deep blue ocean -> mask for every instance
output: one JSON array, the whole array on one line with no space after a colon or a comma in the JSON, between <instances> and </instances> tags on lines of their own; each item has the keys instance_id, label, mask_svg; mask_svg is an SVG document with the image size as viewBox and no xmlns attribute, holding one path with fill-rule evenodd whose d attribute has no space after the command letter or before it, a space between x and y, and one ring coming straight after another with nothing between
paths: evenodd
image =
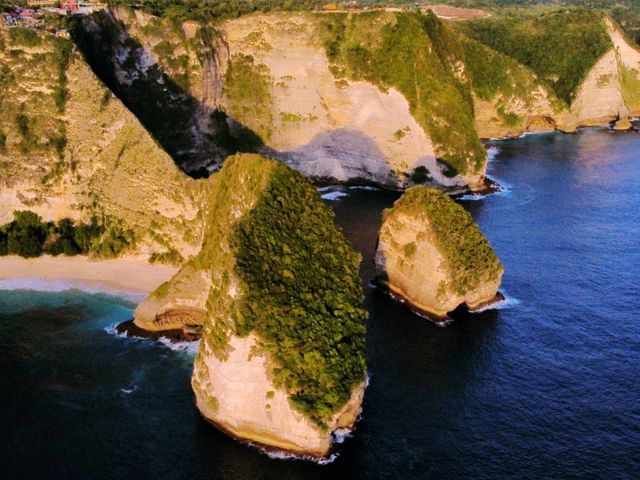
<instances>
[{"instance_id":1,"label":"deep blue ocean","mask_svg":"<svg viewBox=\"0 0 640 480\"><path fill-rule=\"evenodd\" d=\"M482 198L464 197L460 201L472 214L504 264L503 290L508 300L498 309L460 317L444 328L419 317L374 288L367 286L367 302L371 315L368 325L368 357L371 379L357 431L339 448L337 458L327 465L271 458L254 448L237 443L202 421L195 407L189 383L193 349L177 350L153 341L119 337L110 328L132 316L135 301L102 294L63 292L0 291L0 479L283 479L640 479L640 154L640 134L585 130L575 135L547 134L491 143L489 175L506 189ZM392 204L398 194L373 190L339 188L324 192L345 232L363 254L362 276L366 286L373 275L372 259L382 210Z\"/></svg>"}]
</instances>

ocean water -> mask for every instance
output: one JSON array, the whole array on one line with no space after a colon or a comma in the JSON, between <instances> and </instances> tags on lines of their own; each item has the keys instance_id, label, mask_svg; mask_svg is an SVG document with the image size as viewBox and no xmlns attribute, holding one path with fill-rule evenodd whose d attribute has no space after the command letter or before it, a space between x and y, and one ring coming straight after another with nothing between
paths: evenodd
<instances>
[{"instance_id":1,"label":"ocean water","mask_svg":"<svg viewBox=\"0 0 640 480\"><path fill-rule=\"evenodd\" d=\"M273 459L254 448L233 441L202 421L194 406L189 381L193 348L171 349L159 342L119 337L110 328L131 316L135 301L107 295L75 291L60 292L0 291L0 478L5 479L389 479L570 479L640 479L640 182L640 134L587 130L574 135L548 134L492 143L489 175L506 188L498 194L461 200L490 240L505 266L503 288L508 300L498 308L460 317L444 328L419 317L375 288L367 286L368 324L368 355L371 378L361 419L354 434L340 446L336 460L324 466L298 460ZM372 259L381 212L398 197L395 193L363 189L336 188L322 191L345 231L363 255L362 276L366 286L373 275Z\"/></svg>"}]
</instances>

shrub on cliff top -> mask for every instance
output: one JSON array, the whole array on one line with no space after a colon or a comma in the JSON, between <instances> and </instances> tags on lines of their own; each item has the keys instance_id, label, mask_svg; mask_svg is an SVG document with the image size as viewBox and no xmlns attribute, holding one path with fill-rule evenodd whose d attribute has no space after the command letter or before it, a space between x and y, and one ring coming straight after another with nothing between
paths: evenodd
<instances>
[{"instance_id":1,"label":"shrub on cliff top","mask_svg":"<svg viewBox=\"0 0 640 480\"><path fill-rule=\"evenodd\" d=\"M40 45L42 42L42 40L36 31L31 29L18 27L14 27L9 30L9 34L11 42L16 45L21 45L29 47L34 47Z\"/></svg>"},{"instance_id":2,"label":"shrub on cliff top","mask_svg":"<svg viewBox=\"0 0 640 480\"><path fill-rule=\"evenodd\" d=\"M257 332L279 366L275 371L276 382L287 390L294 406L320 424L349 400L353 387L362 382L365 374L365 321L367 314L363 307L363 295L358 270L359 256L334 224L333 213L322 201L314 188L302 175L281 164L273 170L267 191L262 194L257 205L240 223L234 233L234 245L237 250L237 265L240 276L247 284L246 296L242 311L242 323L238 324L239 333Z\"/></svg>"},{"instance_id":3,"label":"shrub on cliff top","mask_svg":"<svg viewBox=\"0 0 640 480\"><path fill-rule=\"evenodd\" d=\"M67 218L61 219L57 222L44 222L40 216L30 211L14 211L14 221L0 227L0 255L15 254L26 258L39 256L44 253L56 256L62 254L70 256L80 254L93 254L103 257L114 257L133 244L134 240L132 232L115 222L107 229L94 218L88 224L76 223L72 220Z\"/></svg>"}]
</instances>

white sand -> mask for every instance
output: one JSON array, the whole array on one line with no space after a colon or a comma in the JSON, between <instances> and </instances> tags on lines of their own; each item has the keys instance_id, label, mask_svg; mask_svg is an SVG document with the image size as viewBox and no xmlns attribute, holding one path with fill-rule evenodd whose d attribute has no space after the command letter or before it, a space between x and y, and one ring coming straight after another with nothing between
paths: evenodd
<instances>
[{"instance_id":1,"label":"white sand","mask_svg":"<svg viewBox=\"0 0 640 480\"><path fill-rule=\"evenodd\" d=\"M149 264L145 258L128 258L94 261L82 256L66 257L62 256L54 257L47 255L32 259L25 259L14 255L0 257L0 289L19 289L62 290L74 288L89 290L115 292L148 293L175 274L178 269L172 266Z\"/></svg>"}]
</instances>

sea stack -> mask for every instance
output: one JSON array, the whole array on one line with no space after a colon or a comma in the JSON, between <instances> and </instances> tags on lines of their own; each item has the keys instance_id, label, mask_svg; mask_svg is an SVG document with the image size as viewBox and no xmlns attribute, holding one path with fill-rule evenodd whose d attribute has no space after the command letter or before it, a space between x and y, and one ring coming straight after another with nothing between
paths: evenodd
<instances>
[{"instance_id":1,"label":"sea stack","mask_svg":"<svg viewBox=\"0 0 640 480\"><path fill-rule=\"evenodd\" d=\"M503 272L503 267L487 240L473 221L470 215L462 207L438 190L419 186L407 190L392 208L385 210L375 258L376 269L381 283L419 312L438 319L446 318L448 313L463 305L471 309L477 309L494 301L499 297L498 290Z\"/></svg>"},{"instance_id":2,"label":"sea stack","mask_svg":"<svg viewBox=\"0 0 640 480\"><path fill-rule=\"evenodd\" d=\"M323 203L314 187L300 174L280 163L260 156L247 154L230 157L213 180L202 249L168 282L160 287L136 310L136 322L142 326L156 322L157 326L202 325L200 350L195 360L192 382L198 408L205 419L236 438L267 447L322 458L330 453L334 430L353 427L361 408L366 376L364 297L358 272L360 257L334 224L332 211Z\"/></svg>"}]
</instances>

